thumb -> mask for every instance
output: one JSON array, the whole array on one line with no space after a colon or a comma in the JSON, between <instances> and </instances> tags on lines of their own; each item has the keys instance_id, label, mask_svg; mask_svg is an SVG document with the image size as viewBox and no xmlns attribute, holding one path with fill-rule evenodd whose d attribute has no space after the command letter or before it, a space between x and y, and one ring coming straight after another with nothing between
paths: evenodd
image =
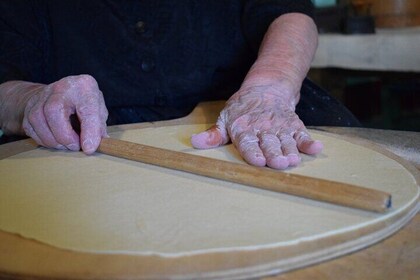
<instances>
[{"instance_id":1,"label":"thumb","mask_svg":"<svg viewBox=\"0 0 420 280\"><path fill-rule=\"evenodd\" d=\"M225 144L230 141L224 122L219 118L216 124L211 127L207 130L198 134L192 135L191 140L192 146L197 149L208 149L217 147Z\"/></svg>"}]
</instances>

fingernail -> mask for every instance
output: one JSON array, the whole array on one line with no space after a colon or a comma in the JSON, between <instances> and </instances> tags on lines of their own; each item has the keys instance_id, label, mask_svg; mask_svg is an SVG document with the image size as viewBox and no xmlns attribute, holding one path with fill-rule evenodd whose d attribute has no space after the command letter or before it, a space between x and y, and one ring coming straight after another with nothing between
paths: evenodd
<instances>
[{"instance_id":1,"label":"fingernail","mask_svg":"<svg viewBox=\"0 0 420 280\"><path fill-rule=\"evenodd\" d=\"M83 151L88 154L90 154L94 152L96 148L94 145L93 141L90 139L86 139L88 140L85 140L82 144Z\"/></svg>"},{"instance_id":2,"label":"fingernail","mask_svg":"<svg viewBox=\"0 0 420 280\"><path fill-rule=\"evenodd\" d=\"M79 151L80 149L79 145L77 144L73 144L75 143L67 145L67 148L70 150L75 151Z\"/></svg>"},{"instance_id":3,"label":"fingernail","mask_svg":"<svg viewBox=\"0 0 420 280\"><path fill-rule=\"evenodd\" d=\"M266 158L260 153L252 153L247 155L245 152L244 157L248 163L252 164L250 165L261 166L265 166L266 164Z\"/></svg>"}]
</instances>

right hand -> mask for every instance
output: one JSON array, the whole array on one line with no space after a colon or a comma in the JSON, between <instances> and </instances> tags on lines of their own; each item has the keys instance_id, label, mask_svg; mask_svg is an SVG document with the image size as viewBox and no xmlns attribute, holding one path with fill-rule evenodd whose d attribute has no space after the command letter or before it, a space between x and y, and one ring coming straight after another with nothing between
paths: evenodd
<instances>
[{"instance_id":1,"label":"right hand","mask_svg":"<svg viewBox=\"0 0 420 280\"><path fill-rule=\"evenodd\" d=\"M69 76L50 84L39 87L28 100L24 112L22 126L26 134L33 139L40 145L51 148L62 149L77 151L81 149L87 154L91 154L96 151L100 143L102 137L107 137L106 126L106 122L108 115L103 96L95 79L88 75L81 75L77 76ZM80 122L80 135L78 135L71 125L70 116L75 114Z\"/></svg>"},{"instance_id":2,"label":"right hand","mask_svg":"<svg viewBox=\"0 0 420 280\"><path fill-rule=\"evenodd\" d=\"M229 99L221 113L216 124L206 131L192 136L191 140L193 147L202 149L214 148L232 141L245 161L252 165L259 166L266 166L276 169L284 169L288 167L297 166L301 161L300 152L312 155L320 153L323 147L322 143L311 138L305 126L293 109L295 101L290 102L289 96L299 96L284 93L279 82L267 85L258 85L242 88Z\"/></svg>"}]
</instances>

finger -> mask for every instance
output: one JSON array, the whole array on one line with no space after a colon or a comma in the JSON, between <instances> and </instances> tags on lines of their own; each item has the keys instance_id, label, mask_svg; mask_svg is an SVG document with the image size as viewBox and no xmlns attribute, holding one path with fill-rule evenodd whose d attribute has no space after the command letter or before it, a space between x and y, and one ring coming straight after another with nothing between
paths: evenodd
<instances>
[{"instance_id":1,"label":"finger","mask_svg":"<svg viewBox=\"0 0 420 280\"><path fill-rule=\"evenodd\" d=\"M103 106L101 106L101 115L100 119L102 120L101 130L101 134L102 138L108 138L110 137L107 131L107 127L108 111L105 105L105 103L103 100Z\"/></svg>"},{"instance_id":2,"label":"finger","mask_svg":"<svg viewBox=\"0 0 420 280\"><path fill-rule=\"evenodd\" d=\"M102 138L107 136L106 127L106 122L108 115L102 93L99 89L95 80L89 76L83 75L77 77L80 88L71 95L69 95L69 99L75 106L76 114L80 124L80 145L82 150L87 154L91 154L96 151Z\"/></svg>"},{"instance_id":3,"label":"finger","mask_svg":"<svg viewBox=\"0 0 420 280\"><path fill-rule=\"evenodd\" d=\"M26 117L23 121L22 126L27 136L31 137L38 145L45 146L42 142L38 135L36 133L33 128L27 120Z\"/></svg>"},{"instance_id":4,"label":"finger","mask_svg":"<svg viewBox=\"0 0 420 280\"><path fill-rule=\"evenodd\" d=\"M25 132L25 134L35 140L36 143L42 146L44 146L44 145L39 137L36 133L31 124L29 123L28 118L29 113L36 102L37 102L38 98L34 97L34 99L29 100L29 101L26 107L25 106L24 117L22 123L22 127Z\"/></svg>"},{"instance_id":5,"label":"finger","mask_svg":"<svg viewBox=\"0 0 420 280\"><path fill-rule=\"evenodd\" d=\"M231 138L232 140L241 155L249 164L257 166L266 166L266 159L264 156L262 151L259 146L259 140L257 136L253 133L247 132L243 132Z\"/></svg>"},{"instance_id":6,"label":"finger","mask_svg":"<svg viewBox=\"0 0 420 280\"><path fill-rule=\"evenodd\" d=\"M82 150L87 154L91 154L95 152L97 149L100 143L103 134L101 129L97 122L94 118L84 118L84 119L81 123L81 133L80 138Z\"/></svg>"},{"instance_id":7,"label":"finger","mask_svg":"<svg viewBox=\"0 0 420 280\"><path fill-rule=\"evenodd\" d=\"M279 137L283 154L287 159L290 167L291 166L297 166L301 161L299 154L296 141L293 138L293 137L288 134L284 134Z\"/></svg>"},{"instance_id":8,"label":"finger","mask_svg":"<svg viewBox=\"0 0 420 280\"><path fill-rule=\"evenodd\" d=\"M227 133L226 129L224 125L220 120L218 123L214 125L207 130L198 134L192 135L191 139L191 143L194 148L201 149L205 149L214 148L225 144L229 142L229 137Z\"/></svg>"},{"instance_id":9,"label":"finger","mask_svg":"<svg viewBox=\"0 0 420 280\"><path fill-rule=\"evenodd\" d=\"M97 106L88 106L82 107L77 110L77 115L79 119L81 128L80 137L80 141L82 149L86 154L90 154L94 153L97 149L99 145L102 138L106 136L106 119L103 119L103 116L99 112L98 104Z\"/></svg>"},{"instance_id":10,"label":"finger","mask_svg":"<svg viewBox=\"0 0 420 280\"><path fill-rule=\"evenodd\" d=\"M289 163L287 157L284 156L281 149L281 144L279 138L275 134L267 133L261 133L259 136L260 143L260 147L266 159L266 164L270 167L276 169L284 169L288 167Z\"/></svg>"},{"instance_id":11,"label":"finger","mask_svg":"<svg viewBox=\"0 0 420 280\"><path fill-rule=\"evenodd\" d=\"M36 135L40 142L38 142L39 144L49 148L64 149L66 148L58 142L55 138L48 125L46 118L44 114L43 102L38 102L31 108L27 110L25 114L25 118Z\"/></svg>"},{"instance_id":12,"label":"finger","mask_svg":"<svg viewBox=\"0 0 420 280\"><path fill-rule=\"evenodd\" d=\"M297 149L303 153L310 155L314 155L317 154L321 152L323 148L323 146L322 142L315 140L315 142L305 130L302 130L295 133L294 138L297 144Z\"/></svg>"},{"instance_id":13,"label":"finger","mask_svg":"<svg viewBox=\"0 0 420 280\"><path fill-rule=\"evenodd\" d=\"M57 141L68 149L74 151L80 151L79 137L72 127L70 120L70 116L74 111L74 105L61 99L63 97L52 95L46 102L44 109L46 120L51 131L54 137Z\"/></svg>"}]
</instances>

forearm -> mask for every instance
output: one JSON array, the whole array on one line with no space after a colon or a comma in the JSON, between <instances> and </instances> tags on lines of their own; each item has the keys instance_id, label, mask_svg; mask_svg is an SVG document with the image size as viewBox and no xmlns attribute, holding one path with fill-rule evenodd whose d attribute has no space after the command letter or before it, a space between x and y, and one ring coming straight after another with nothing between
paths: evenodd
<instances>
[{"instance_id":1,"label":"forearm","mask_svg":"<svg viewBox=\"0 0 420 280\"><path fill-rule=\"evenodd\" d=\"M304 14L293 13L283 15L276 19L269 27L261 44L257 60L251 68L246 77L242 85L243 88L265 85L273 85L277 94L280 94L284 100L294 107L297 103L299 99L299 91L303 80L309 70L317 45L317 29L312 19Z\"/></svg>"},{"instance_id":2,"label":"forearm","mask_svg":"<svg viewBox=\"0 0 420 280\"><path fill-rule=\"evenodd\" d=\"M8 135L25 135L24 131L22 127L22 122L24 115L24 111L27 103L30 97L39 89L45 85L22 81L10 81L0 84L0 128Z\"/></svg>"}]
</instances>

